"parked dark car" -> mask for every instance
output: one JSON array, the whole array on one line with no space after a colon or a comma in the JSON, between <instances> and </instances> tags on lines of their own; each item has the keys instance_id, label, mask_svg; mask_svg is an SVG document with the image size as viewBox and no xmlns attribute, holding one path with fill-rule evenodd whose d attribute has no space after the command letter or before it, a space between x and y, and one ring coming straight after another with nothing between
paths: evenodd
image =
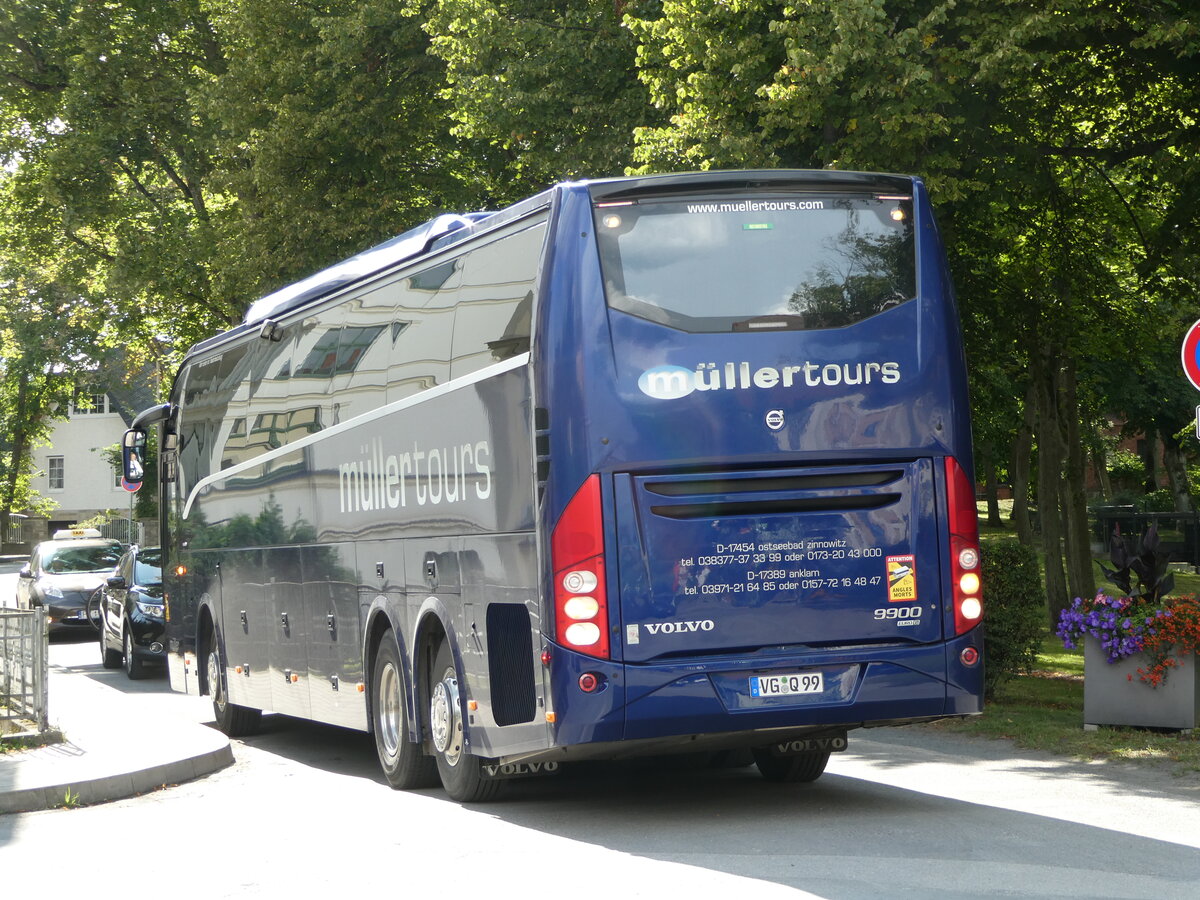
<instances>
[{"instance_id":1,"label":"parked dark car","mask_svg":"<svg viewBox=\"0 0 1200 900\"><path fill-rule=\"evenodd\" d=\"M101 537L99 531L92 529L77 529L55 532L54 539L36 544L28 563L20 569L17 585L17 607L23 609L44 608L48 616L51 632L71 630L94 624L90 621L87 610L88 600L97 588L113 570L122 552L122 545L118 541Z\"/></svg>"},{"instance_id":2,"label":"parked dark car","mask_svg":"<svg viewBox=\"0 0 1200 900\"><path fill-rule=\"evenodd\" d=\"M160 548L140 548L134 544L121 556L115 570L97 592L96 602L99 612L99 643L103 665L107 668L122 667L130 679L142 678L149 667L160 668L165 664L164 639L164 598L161 563L162 557Z\"/></svg>"}]
</instances>

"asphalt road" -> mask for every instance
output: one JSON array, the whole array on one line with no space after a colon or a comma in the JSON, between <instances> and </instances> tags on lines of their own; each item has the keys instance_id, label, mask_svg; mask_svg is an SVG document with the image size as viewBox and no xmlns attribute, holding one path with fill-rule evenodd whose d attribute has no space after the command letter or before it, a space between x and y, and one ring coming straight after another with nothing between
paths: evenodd
<instances>
[{"instance_id":1,"label":"asphalt road","mask_svg":"<svg viewBox=\"0 0 1200 900\"><path fill-rule=\"evenodd\" d=\"M888 729L853 734L849 751L834 756L825 777L813 785L769 786L752 770L688 771L676 766L589 766L551 778L514 784L504 802L472 807L452 803L439 791L391 792L378 772L369 736L272 716L260 736L234 743L236 765L198 781L98 807L0 816L0 890L49 889L54 895L177 892L196 897L261 897L399 896L418 889L424 897L739 897L914 898L987 897L1190 898L1200 897L1200 777L1120 764L1082 764L1013 751L1007 743L958 739L924 729ZM53 643L50 660L76 677L95 677L100 670L94 643ZM135 688L152 716L176 699L162 679ZM12 592L0 575L0 598Z\"/></svg>"}]
</instances>

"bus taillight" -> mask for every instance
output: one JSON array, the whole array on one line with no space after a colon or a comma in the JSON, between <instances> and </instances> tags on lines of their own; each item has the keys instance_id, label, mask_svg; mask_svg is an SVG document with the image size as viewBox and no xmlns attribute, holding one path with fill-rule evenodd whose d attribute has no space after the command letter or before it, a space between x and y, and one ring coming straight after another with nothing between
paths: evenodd
<instances>
[{"instance_id":1,"label":"bus taillight","mask_svg":"<svg viewBox=\"0 0 1200 900\"><path fill-rule=\"evenodd\" d=\"M980 623L983 612L980 574L980 556L977 513L974 488L965 472L954 458L946 456L945 463L951 554L955 624L955 635L961 635Z\"/></svg>"},{"instance_id":2,"label":"bus taillight","mask_svg":"<svg viewBox=\"0 0 1200 900\"><path fill-rule=\"evenodd\" d=\"M554 574L556 637L559 643L575 651L599 658L609 658L608 622L599 475L592 474L578 491L567 506L553 532L551 540L552 570Z\"/></svg>"}]
</instances>

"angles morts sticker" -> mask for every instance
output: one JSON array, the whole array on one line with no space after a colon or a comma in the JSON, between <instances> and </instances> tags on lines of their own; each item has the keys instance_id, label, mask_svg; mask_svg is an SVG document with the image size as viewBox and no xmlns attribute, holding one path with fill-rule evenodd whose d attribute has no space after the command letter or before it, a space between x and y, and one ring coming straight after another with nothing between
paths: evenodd
<instances>
[{"instance_id":1,"label":"angles morts sticker","mask_svg":"<svg viewBox=\"0 0 1200 900\"><path fill-rule=\"evenodd\" d=\"M888 586L888 601L893 603L898 602L909 602L917 599L917 592L915 574L915 557L911 555L887 556L886 563Z\"/></svg>"}]
</instances>

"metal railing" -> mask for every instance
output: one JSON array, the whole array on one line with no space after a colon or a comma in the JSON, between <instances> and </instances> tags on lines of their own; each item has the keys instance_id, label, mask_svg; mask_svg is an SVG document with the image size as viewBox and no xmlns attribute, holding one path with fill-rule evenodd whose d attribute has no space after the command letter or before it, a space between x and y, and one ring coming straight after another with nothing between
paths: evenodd
<instances>
[{"instance_id":1,"label":"metal railing","mask_svg":"<svg viewBox=\"0 0 1200 900\"><path fill-rule=\"evenodd\" d=\"M1091 512L1095 521L1093 535L1101 547L1103 555L1107 556L1110 540L1115 528L1119 528L1129 550L1134 551L1138 544L1138 540L1151 525L1155 525L1163 551L1167 552L1172 562L1187 563L1200 570L1200 512L1163 512L1141 513L1135 512L1133 506L1103 506L1094 508Z\"/></svg>"},{"instance_id":2,"label":"metal railing","mask_svg":"<svg viewBox=\"0 0 1200 900\"><path fill-rule=\"evenodd\" d=\"M48 623L43 609L18 610L2 609L0 613L0 719L9 723L20 719L34 723L39 733L48 730Z\"/></svg>"},{"instance_id":3,"label":"metal railing","mask_svg":"<svg viewBox=\"0 0 1200 900\"><path fill-rule=\"evenodd\" d=\"M18 545L26 543L26 526L27 516L19 513L9 513L7 533L3 537L3 543Z\"/></svg>"},{"instance_id":4,"label":"metal railing","mask_svg":"<svg viewBox=\"0 0 1200 900\"><path fill-rule=\"evenodd\" d=\"M101 524L99 528L102 536L120 541L125 544L139 543L138 527L135 521L125 518L117 518Z\"/></svg>"}]
</instances>

